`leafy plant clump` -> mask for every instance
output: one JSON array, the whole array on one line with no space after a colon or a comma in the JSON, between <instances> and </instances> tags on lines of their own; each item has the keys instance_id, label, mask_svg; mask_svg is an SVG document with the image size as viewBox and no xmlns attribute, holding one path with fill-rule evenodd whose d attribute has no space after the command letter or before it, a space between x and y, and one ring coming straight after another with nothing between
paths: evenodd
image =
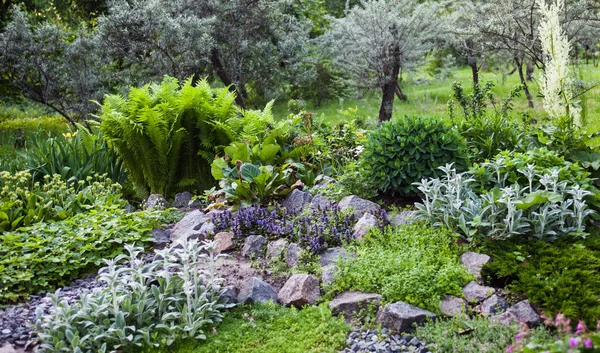
<instances>
[{"instance_id":1,"label":"leafy plant clump","mask_svg":"<svg viewBox=\"0 0 600 353\"><path fill-rule=\"evenodd\" d=\"M438 118L427 117L405 116L404 118L383 123L380 128L372 132L366 144L362 155L368 168L368 172L375 182L380 191L396 193L409 196L416 194L417 188L412 184L424 178L437 177L440 173L438 168L448 163L454 163L457 169L462 170L466 169L468 164L466 143L463 137L442 120Z\"/></svg>"},{"instance_id":2,"label":"leafy plant clump","mask_svg":"<svg viewBox=\"0 0 600 353\"><path fill-rule=\"evenodd\" d=\"M147 264L143 258L143 249L129 245L124 247L128 253L106 261L106 266L100 269L98 279L104 286L82 294L80 299L70 305L67 300L52 296L53 309L49 315L44 315L41 309L37 311L38 318L36 329L41 340L40 352L111 352L118 351L133 352L149 347L169 346L179 339L206 339L204 330L222 320L222 311L231 305L226 304L220 279L214 277L215 265L214 244L208 243L189 242L185 240L172 247L156 252L155 260Z\"/></svg>"},{"instance_id":3,"label":"leafy plant clump","mask_svg":"<svg viewBox=\"0 0 600 353\"><path fill-rule=\"evenodd\" d=\"M7 172L0 172L0 234L4 231L13 230L42 221L63 220L78 213L113 205L123 205L125 201L121 197L121 186L112 182L104 176L89 176L84 180L68 183L58 174L51 176L47 175L43 178L44 184L34 180L33 175L28 171L22 171L14 174Z\"/></svg>"},{"instance_id":4,"label":"leafy plant clump","mask_svg":"<svg viewBox=\"0 0 600 353\"><path fill-rule=\"evenodd\" d=\"M215 352L272 353L286 352L293 353L316 353L337 352L343 349L350 327L340 318L335 318L326 304L315 306L308 306L300 310L293 308L288 308L272 303L254 305L250 308L246 307L240 307L228 313L222 323L216 327L216 334L208 336L206 342L193 351L194 353Z\"/></svg>"},{"instance_id":5,"label":"leafy plant clump","mask_svg":"<svg viewBox=\"0 0 600 353\"><path fill-rule=\"evenodd\" d=\"M331 291L338 292L357 290L382 294L386 302L403 301L434 312L439 312L440 298L446 295L462 296L461 289L472 277L460 263L460 249L455 243L451 232L441 229L434 229L418 223L399 227L387 227L384 231L372 230L364 239L363 243L355 249L357 258L341 264Z\"/></svg>"},{"instance_id":6,"label":"leafy plant clump","mask_svg":"<svg viewBox=\"0 0 600 353\"><path fill-rule=\"evenodd\" d=\"M589 325L595 325L600 318L600 304L598 300L600 296L600 240L596 234L584 239L573 240L568 238L549 243L538 240L527 240L516 238L500 243L488 241L483 244L486 253L490 255L494 260L484 267L483 275L486 280L505 285L509 292L524 296L534 303L550 318L560 312L569 318L585 320Z\"/></svg>"},{"instance_id":7,"label":"leafy plant clump","mask_svg":"<svg viewBox=\"0 0 600 353\"><path fill-rule=\"evenodd\" d=\"M171 212L151 211L128 213L116 204L99 210L93 210L88 213L81 213L62 221L51 223L39 223L0 235L0 302L14 301L32 294L36 294L69 284L74 279L81 278L102 265L103 259L112 258L122 253L124 243L136 243L141 244L151 241L150 231L159 226L163 218Z\"/></svg>"}]
</instances>

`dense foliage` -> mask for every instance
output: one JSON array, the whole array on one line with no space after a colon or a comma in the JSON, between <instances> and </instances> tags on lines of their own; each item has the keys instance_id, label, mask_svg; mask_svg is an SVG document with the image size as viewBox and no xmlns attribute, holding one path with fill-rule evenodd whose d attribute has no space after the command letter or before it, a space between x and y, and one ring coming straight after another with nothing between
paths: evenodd
<instances>
[{"instance_id":1,"label":"dense foliage","mask_svg":"<svg viewBox=\"0 0 600 353\"><path fill-rule=\"evenodd\" d=\"M159 226L167 213L155 211L128 213L118 205L106 206L100 209L78 214L68 219L52 223L39 223L0 235L0 302L12 301L29 295L51 290L68 284L73 280L83 277L103 264L103 259L112 258L123 252L123 244L130 243L142 244L151 241L150 231Z\"/></svg>"},{"instance_id":2,"label":"dense foliage","mask_svg":"<svg viewBox=\"0 0 600 353\"><path fill-rule=\"evenodd\" d=\"M170 346L175 340L189 338L206 339L205 330L222 319L222 311L229 306L222 295L221 280L213 276L216 258L213 252L214 245L183 241L176 246L156 252L155 261L145 263L142 248L126 245L127 255L120 255L111 260L105 260L106 264L99 272L98 279L103 286L83 295L72 304L56 295L52 298L53 309L49 315L43 315L42 309L37 313L39 317L36 326L42 343L38 349L42 352L110 352L119 351L134 352L146 347Z\"/></svg>"},{"instance_id":3,"label":"dense foliage","mask_svg":"<svg viewBox=\"0 0 600 353\"><path fill-rule=\"evenodd\" d=\"M435 312L439 312L440 299L446 295L461 296L461 289L472 277L461 264L459 259L460 249L455 243L453 234L445 230L434 230L423 224L417 223L400 227L387 227L384 231L372 230L355 250L358 257L341 265L331 290L338 292L349 290L357 290L382 294L386 302L402 301Z\"/></svg>"},{"instance_id":4,"label":"dense foliage","mask_svg":"<svg viewBox=\"0 0 600 353\"><path fill-rule=\"evenodd\" d=\"M440 174L439 167L452 162L458 170L466 169L468 163L465 140L451 127L442 120L437 118L412 116L406 116L403 118L384 123L376 130L371 133L367 142L362 156L366 162L367 171L381 191L395 193L403 195L413 195L417 190L413 183L427 177L436 177Z\"/></svg>"},{"instance_id":5,"label":"dense foliage","mask_svg":"<svg viewBox=\"0 0 600 353\"><path fill-rule=\"evenodd\" d=\"M241 307L230 312L216 329L217 334L209 335L206 342L193 351L194 353L213 352L276 353L282 352L299 353L312 352L310 353L337 352L344 346L347 333L351 328L340 318L335 318L326 304L305 307L301 310L294 308L288 308L270 303L256 305L251 308Z\"/></svg>"}]
</instances>

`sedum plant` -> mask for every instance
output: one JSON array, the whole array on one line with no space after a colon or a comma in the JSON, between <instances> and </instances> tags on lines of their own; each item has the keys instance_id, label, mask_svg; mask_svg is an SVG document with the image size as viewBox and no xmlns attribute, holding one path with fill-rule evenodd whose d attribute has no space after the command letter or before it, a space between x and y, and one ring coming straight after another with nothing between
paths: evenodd
<instances>
[{"instance_id":1,"label":"sedum plant","mask_svg":"<svg viewBox=\"0 0 600 353\"><path fill-rule=\"evenodd\" d=\"M41 310L37 311L36 329L41 341L40 352L110 352L139 351L146 348L172 345L176 340L188 338L204 340L206 328L222 320L222 310L230 306L223 295L222 280L215 277L215 262L219 256L214 254L214 243L189 242L183 239L170 248L155 251L155 259L147 264L143 257L143 249L130 245L126 246L127 254L118 256L111 260L105 260L106 266L99 271L98 280L104 285L88 293L83 293L78 301L70 304L64 299L59 299L58 292L52 296L53 309L45 316Z\"/></svg>"}]
</instances>

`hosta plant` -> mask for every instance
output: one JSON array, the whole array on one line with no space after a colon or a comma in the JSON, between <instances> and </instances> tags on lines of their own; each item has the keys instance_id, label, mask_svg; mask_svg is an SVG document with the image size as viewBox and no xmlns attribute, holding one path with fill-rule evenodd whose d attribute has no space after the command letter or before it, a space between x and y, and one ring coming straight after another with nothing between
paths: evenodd
<instances>
[{"instance_id":1,"label":"hosta plant","mask_svg":"<svg viewBox=\"0 0 600 353\"><path fill-rule=\"evenodd\" d=\"M170 248L155 251L155 259L149 263L144 261L142 249L129 245L125 247L128 253L106 261L106 266L99 271L98 279L103 286L81 295L80 299L71 304L55 295L51 297L53 306L49 315L38 309L36 327L41 342L39 350L43 352L109 352L138 351L150 347L169 346L179 339L206 339L205 330L223 319L222 311L229 306L223 296L222 281L215 277L215 263L218 257L214 253L214 243L189 242L184 239Z\"/></svg>"},{"instance_id":2,"label":"hosta plant","mask_svg":"<svg viewBox=\"0 0 600 353\"><path fill-rule=\"evenodd\" d=\"M458 170L465 170L468 164L466 143L463 137L441 119L429 117L406 116L403 118L383 123L379 129L372 132L366 144L362 155L368 168L366 172L370 175L380 191L395 193L403 195L413 195L417 190L413 183L423 178L436 177L440 174L439 167L452 162Z\"/></svg>"}]
</instances>

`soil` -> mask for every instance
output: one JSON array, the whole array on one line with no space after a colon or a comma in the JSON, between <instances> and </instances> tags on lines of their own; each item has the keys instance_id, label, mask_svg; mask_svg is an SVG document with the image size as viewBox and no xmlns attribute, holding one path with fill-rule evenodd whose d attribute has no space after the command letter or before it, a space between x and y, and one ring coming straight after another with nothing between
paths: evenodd
<instances>
[{"instance_id":1,"label":"soil","mask_svg":"<svg viewBox=\"0 0 600 353\"><path fill-rule=\"evenodd\" d=\"M278 293L287 280L287 276L272 273L271 271L254 267L248 259L235 252L226 257L218 259L216 268L217 276L225 279L225 284L239 289L246 285L252 277L256 277L260 278L271 285Z\"/></svg>"}]
</instances>

